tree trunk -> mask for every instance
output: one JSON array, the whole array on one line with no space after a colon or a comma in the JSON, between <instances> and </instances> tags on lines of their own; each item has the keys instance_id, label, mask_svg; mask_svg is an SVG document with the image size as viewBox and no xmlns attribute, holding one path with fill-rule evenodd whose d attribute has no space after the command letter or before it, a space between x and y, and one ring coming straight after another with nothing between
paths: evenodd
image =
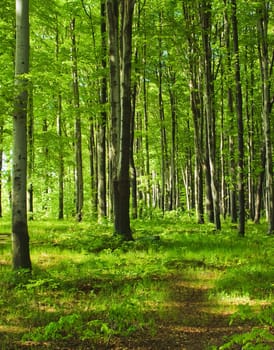
<instances>
[{"instance_id":1,"label":"tree trunk","mask_svg":"<svg viewBox=\"0 0 274 350\"><path fill-rule=\"evenodd\" d=\"M160 205L163 215L166 209L166 173L168 169L167 160L167 156L166 152L167 146L166 130L165 123L165 114L163 98L163 88L162 84L163 78L163 64L162 59L163 61L162 42L162 14L160 11L159 18L160 34L158 39L159 43L159 55L158 70L157 74L158 76L158 86L159 84L158 93L158 97L159 113L160 119L161 141L161 200Z\"/></svg>"},{"instance_id":2,"label":"tree trunk","mask_svg":"<svg viewBox=\"0 0 274 350\"><path fill-rule=\"evenodd\" d=\"M64 218L64 166L63 145L63 139L62 141L63 136L62 127L63 122L62 119L62 96L60 91L57 98L57 134L59 138L59 161L58 182L58 219L61 220Z\"/></svg>"},{"instance_id":3,"label":"tree trunk","mask_svg":"<svg viewBox=\"0 0 274 350\"><path fill-rule=\"evenodd\" d=\"M33 90L32 85L33 84L29 83L28 96L28 202L29 220L33 220L33 214L34 210L33 205L33 181L34 157L34 125L33 104Z\"/></svg>"},{"instance_id":4,"label":"tree trunk","mask_svg":"<svg viewBox=\"0 0 274 350\"><path fill-rule=\"evenodd\" d=\"M262 202L263 192L263 186L265 178L266 158L266 156L265 145L264 145L261 150L261 170L258 179L256 194L255 199L255 208L254 223L258 224L260 223L261 211Z\"/></svg>"},{"instance_id":5,"label":"tree trunk","mask_svg":"<svg viewBox=\"0 0 274 350\"><path fill-rule=\"evenodd\" d=\"M29 248L29 240L27 218L26 193L27 189L27 124L28 84L26 78L22 76L29 72L29 4L28 0L16 0L16 42L15 65L15 86L16 90L13 123L13 165L12 220L12 240L13 268L17 269L23 268L31 271L31 262Z\"/></svg>"},{"instance_id":6,"label":"tree trunk","mask_svg":"<svg viewBox=\"0 0 274 350\"><path fill-rule=\"evenodd\" d=\"M75 17L71 21L71 26L72 60L72 67L73 89L73 102L75 114L75 157L76 167L75 174L76 196L76 219L79 223L82 219L82 215L83 203L84 200L83 195L83 178L82 155L82 144L81 121L80 109L79 86L78 78L77 57L77 51L75 29Z\"/></svg>"},{"instance_id":7,"label":"tree trunk","mask_svg":"<svg viewBox=\"0 0 274 350\"><path fill-rule=\"evenodd\" d=\"M171 112L171 145L170 168L170 189L169 210L175 210L177 202L176 194L177 182L176 162L177 156L177 144L176 140L177 130L177 116L176 95L174 87L176 82L176 73L171 71L169 74L169 93Z\"/></svg>"},{"instance_id":8,"label":"tree trunk","mask_svg":"<svg viewBox=\"0 0 274 350\"><path fill-rule=\"evenodd\" d=\"M259 54L261 70L262 90L262 116L264 136L265 150L266 157L265 168L266 190L266 201L268 217L268 234L274 234L274 193L273 170L272 150L271 117L270 108L271 110L270 93L270 71L271 73L268 54L268 13L270 6L270 2L265 0L261 2L261 7L258 11L260 16L258 20Z\"/></svg>"},{"instance_id":9,"label":"tree trunk","mask_svg":"<svg viewBox=\"0 0 274 350\"><path fill-rule=\"evenodd\" d=\"M145 169L147 180L147 193L145 201L146 202L149 209L149 215L151 215L152 203L152 193L151 178L150 169L149 142L148 133L149 129L148 114L148 109L147 78L146 80L147 72L147 51L146 38L146 34L145 34L143 50L143 104L144 118L145 140Z\"/></svg>"},{"instance_id":10,"label":"tree trunk","mask_svg":"<svg viewBox=\"0 0 274 350\"><path fill-rule=\"evenodd\" d=\"M244 174L244 131L243 118L242 95L241 81L240 70L239 49L238 40L238 30L237 15L236 0L231 0L232 10L231 17L233 36L233 42L234 46L233 49L235 57L234 58L235 65L236 101L236 108L238 123L238 181L239 215L239 224L238 231L240 236L244 236L245 232L245 197Z\"/></svg>"},{"instance_id":11,"label":"tree trunk","mask_svg":"<svg viewBox=\"0 0 274 350\"><path fill-rule=\"evenodd\" d=\"M105 1L101 0L101 25L100 29L101 33L101 66L104 74L101 80L101 91L100 95L101 113L101 117L99 122L98 141L98 215L99 219L107 216L107 212L106 197L107 193L106 188L106 134L107 114L106 110L107 96L107 78L105 74L107 64L106 59L107 54L106 29L106 10Z\"/></svg>"},{"instance_id":12,"label":"tree trunk","mask_svg":"<svg viewBox=\"0 0 274 350\"><path fill-rule=\"evenodd\" d=\"M62 127L63 129L62 106L62 94L59 88L59 90L56 97L57 101L56 106L57 104L56 111L56 119L57 133L59 142L58 147L58 186L58 219L61 220L64 218L64 166L63 143L63 132ZM59 34L58 17L56 17L56 27L55 46L56 62L58 66L60 64L59 59L60 50L59 39ZM58 69L59 75L61 73Z\"/></svg>"},{"instance_id":13,"label":"tree trunk","mask_svg":"<svg viewBox=\"0 0 274 350\"><path fill-rule=\"evenodd\" d=\"M4 121L2 120L0 120L0 217L1 219L3 215L2 196L2 181L3 163L3 139Z\"/></svg>"},{"instance_id":14,"label":"tree trunk","mask_svg":"<svg viewBox=\"0 0 274 350\"><path fill-rule=\"evenodd\" d=\"M216 154L216 137L215 122L214 99L214 84L211 64L213 63L211 61L212 56L210 40L211 26L211 4L209 0L204 0L202 6L201 10L202 34L204 51L205 95L205 107L207 131L206 136L208 148L208 158L210 174L210 184L212 195L213 202L214 220L215 225L217 230L221 230L220 214L219 191L218 192L215 152Z\"/></svg>"},{"instance_id":15,"label":"tree trunk","mask_svg":"<svg viewBox=\"0 0 274 350\"><path fill-rule=\"evenodd\" d=\"M132 23L134 6L135 0L123 0L119 2L116 0L107 0L107 4L109 27L111 86L111 103L112 125L112 140L113 156L112 154L113 168L114 226L115 232L122 235L125 240L133 240L130 224L129 208L130 190L129 172L130 158L130 146L131 114L131 60L132 38Z\"/></svg>"},{"instance_id":16,"label":"tree trunk","mask_svg":"<svg viewBox=\"0 0 274 350\"><path fill-rule=\"evenodd\" d=\"M229 212L231 219L232 224L237 222L237 204L236 181L237 183L235 171L236 166L235 157L234 124L235 124L234 117L233 93L232 88L232 84L230 74L232 69L231 64L231 56L230 33L230 22L227 7L227 0L224 0L225 7L226 7L224 19L225 25L225 40L227 60L226 65L227 73L228 77L227 96L227 100L228 114L230 122L229 139L228 141L229 145L229 173L230 181L228 186L229 194Z\"/></svg>"},{"instance_id":17,"label":"tree trunk","mask_svg":"<svg viewBox=\"0 0 274 350\"><path fill-rule=\"evenodd\" d=\"M203 118L203 103L201 93L202 93L199 78L199 70L200 62L197 53L199 49L199 43L195 34L195 13L197 12L192 10L187 3L183 2L183 9L186 26L186 30L188 42L189 58L190 84L190 101L193 121L194 131L195 166L195 202L197 222L201 224L204 223L204 209L203 198L204 194L203 179Z\"/></svg>"}]
</instances>

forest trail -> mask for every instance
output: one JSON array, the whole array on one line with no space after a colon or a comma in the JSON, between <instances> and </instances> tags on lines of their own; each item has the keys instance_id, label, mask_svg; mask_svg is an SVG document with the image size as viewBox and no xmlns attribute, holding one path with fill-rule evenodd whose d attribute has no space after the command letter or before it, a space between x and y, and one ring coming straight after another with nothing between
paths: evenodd
<instances>
[{"instance_id":1,"label":"forest trail","mask_svg":"<svg viewBox=\"0 0 274 350\"><path fill-rule=\"evenodd\" d=\"M161 314L155 314L154 312L152 316L155 320L155 328L153 332L149 329L145 329L132 334L130 337L112 337L108 344L95 344L89 340L85 341L74 340L58 342L45 342L41 343L31 342L16 342L17 345L5 346L5 350L25 350L29 349L34 350L110 350L210 350L214 346L221 346L224 342L223 338L239 332L246 331L249 329L247 325L235 325L229 326L231 307L228 307L230 312L219 306L209 297L211 285L216 277L215 273L208 270L204 270L202 279L191 279L190 275L186 279L181 275L170 277L166 282L165 286L168 290L168 297L162 308Z\"/></svg>"},{"instance_id":2,"label":"forest trail","mask_svg":"<svg viewBox=\"0 0 274 350\"><path fill-rule=\"evenodd\" d=\"M156 323L156 331L154 335L143 333L136 334L131 338L123 340L119 339L116 344L112 344L111 347L106 347L101 349L126 350L195 350L203 350L210 349L214 346L219 346L224 343L223 337L243 331L243 327L238 325L229 326L230 313L225 311L214 304L214 301L209 300L209 294L208 281L203 285L201 280L192 281L183 279L181 276L169 281L170 294L169 299L163 307L163 316L158 319ZM207 270L204 275L208 278L212 278L211 273ZM245 332L247 328L245 325Z\"/></svg>"}]
</instances>

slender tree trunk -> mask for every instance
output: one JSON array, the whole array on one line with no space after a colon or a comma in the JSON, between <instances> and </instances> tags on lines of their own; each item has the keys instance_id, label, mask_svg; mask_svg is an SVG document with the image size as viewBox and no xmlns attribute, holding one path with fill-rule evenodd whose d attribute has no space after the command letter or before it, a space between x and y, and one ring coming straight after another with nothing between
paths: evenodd
<instances>
[{"instance_id":1,"label":"slender tree trunk","mask_svg":"<svg viewBox=\"0 0 274 350\"><path fill-rule=\"evenodd\" d=\"M203 195L204 197L203 174L203 105L201 95L201 88L199 80L199 73L200 62L197 53L199 50L199 43L195 34L195 15L196 11L194 11L190 4L183 2L183 9L186 26L187 37L188 39L189 60L190 82L190 102L191 106L194 130L195 167L195 203L197 220L200 224L204 223L204 212Z\"/></svg>"},{"instance_id":2,"label":"slender tree trunk","mask_svg":"<svg viewBox=\"0 0 274 350\"><path fill-rule=\"evenodd\" d=\"M132 208L132 219L136 219L138 215L137 189L137 173L134 160L134 156L133 152L134 148L134 136L135 120L136 106L138 90L138 82L137 79L134 83L132 93L132 110L131 129L131 133L130 138L131 136L130 147L131 152L130 155L130 167L131 171L130 175L131 181L131 188ZM138 51L136 47L135 54L135 63L137 67L138 59Z\"/></svg>"},{"instance_id":3,"label":"slender tree trunk","mask_svg":"<svg viewBox=\"0 0 274 350\"><path fill-rule=\"evenodd\" d=\"M163 94L162 90L163 90L162 84L163 76L162 62L163 58L162 47L162 13L160 13L159 16L160 35L159 36L159 52L158 73L157 71L158 79L158 86L159 84L158 94L159 114L160 118L161 140L161 203L160 205L163 215L165 211L166 185L166 172L167 168L166 159L166 138L165 119L165 115L163 99Z\"/></svg>"},{"instance_id":4,"label":"slender tree trunk","mask_svg":"<svg viewBox=\"0 0 274 350\"><path fill-rule=\"evenodd\" d=\"M271 71L269 62L268 51L268 13L270 6L270 2L265 0L261 2L261 7L258 11L260 16L258 20L259 48L259 54L261 70L262 90L262 115L264 138L266 157L265 169L266 189L266 201L268 217L268 234L274 234L274 193L273 170L273 164L271 124L271 116L270 87L270 73Z\"/></svg>"},{"instance_id":5,"label":"slender tree trunk","mask_svg":"<svg viewBox=\"0 0 274 350\"><path fill-rule=\"evenodd\" d=\"M3 136L4 124L3 120L0 120L0 217L1 219L3 215L2 196L2 180L3 162Z\"/></svg>"},{"instance_id":6,"label":"slender tree trunk","mask_svg":"<svg viewBox=\"0 0 274 350\"><path fill-rule=\"evenodd\" d=\"M255 208L254 223L258 224L259 223L260 223L261 214L261 210L263 193L263 187L265 179L265 175L266 155L265 145L264 145L261 150L261 170L258 179L257 187L256 191L255 202Z\"/></svg>"},{"instance_id":7,"label":"slender tree trunk","mask_svg":"<svg viewBox=\"0 0 274 350\"><path fill-rule=\"evenodd\" d=\"M177 117L176 94L174 88L176 81L176 73L171 71L169 74L169 95L171 111L171 144L170 167L170 189L169 210L172 210L176 209L176 197L177 179L176 166L177 144L176 140L177 130Z\"/></svg>"},{"instance_id":8,"label":"slender tree trunk","mask_svg":"<svg viewBox=\"0 0 274 350\"><path fill-rule=\"evenodd\" d=\"M63 132L62 127L63 129L62 106L62 94L59 89L57 96L57 106L56 117L57 133L59 141L58 156L59 157L58 162L59 162L58 167L58 219L61 220L64 218L64 177L65 173L64 168L63 142ZM56 34L55 41L56 63L59 64L59 59L60 48L59 41L59 35L58 16L56 19ZM62 72L58 71L59 75Z\"/></svg>"},{"instance_id":9,"label":"slender tree trunk","mask_svg":"<svg viewBox=\"0 0 274 350\"><path fill-rule=\"evenodd\" d=\"M83 177L82 154L82 144L81 121L80 108L79 85L78 79L77 56L77 51L75 29L75 17L71 21L71 31L72 53L72 67L73 89L73 94L74 100L73 102L75 114L75 153L76 169L75 174L76 196L76 219L79 223L82 219L82 213L84 197L83 196Z\"/></svg>"},{"instance_id":10,"label":"slender tree trunk","mask_svg":"<svg viewBox=\"0 0 274 350\"><path fill-rule=\"evenodd\" d=\"M246 84L245 101L246 109L247 121L248 143L247 141L248 153L247 159L248 165L248 198L249 218L254 221L255 211L255 192L253 171L254 157L254 132L253 109L253 86L255 86L254 81L254 70L253 63L251 63L251 81L249 84L248 75L248 66L246 62L245 66ZM246 57L246 61L249 59Z\"/></svg>"},{"instance_id":11,"label":"slender tree trunk","mask_svg":"<svg viewBox=\"0 0 274 350\"><path fill-rule=\"evenodd\" d=\"M29 220L33 220L33 214L34 210L33 203L33 180L34 158L34 124L33 103L33 90L32 85L33 84L29 83L28 96L28 127L27 125L28 131L28 202Z\"/></svg>"},{"instance_id":12,"label":"slender tree trunk","mask_svg":"<svg viewBox=\"0 0 274 350\"><path fill-rule=\"evenodd\" d=\"M147 72L147 66L146 68L147 62L147 52L146 37L146 33L145 36L145 42L143 48L143 103L144 118L145 140L145 171L147 179L147 196L146 200L149 210L150 215L151 215L152 203L152 188L151 184L150 163L149 142L148 134L149 128L148 113L148 109L147 78L146 80Z\"/></svg>"},{"instance_id":13,"label":"slender tree trunk","mask_svg":"<svg viewBox=\"0 0 274 350\"><path fill-rule=\"evenodd\" d=\"M202 28L202 32L204 52L204 60L205 82L205 107L207 131L208 157L210 173L210 185L212 193L213 204L214 218L214 222L217 230L221 230L220 211L219 194L217 182L216 161L216 137L215 122L214 99L214 84L212 71L211 64L212 66L211 58L212 56L210 40L211 26L211 2L207 0L204 0L202 5L201 14Z\"/></svg>"},{"instance_id":14,"label":"slender tree trunk","mask_svg":"<svg viewBox=\"0 0 274 350\"><path fill-rule=\"evenodd\" d=\"M49 186L49 173L47 168L45 166L44 172L45 170L44 177L44 187L43 196L42 209L46 211L47 213L48 207L47 202L48 204ZM45 164L48 164L49 160L49 150L47 144L43 148L44 155L45 159ZM46 118L44 118L43 121L42 132L46 134L48 130L48 122Z\"/></svg>"},{"instance_id":15,"label":"slender tree trunk","mask_svg":"<svg viewBox=\"0 0 274 350\"><path fill-rule=\"evenodd\" d=\"M229 189L229 212L231 219L232 224L237 222L237 204L236 181L237 183L235 171L236 166L235 157L235 145L234 136L235 132L234 127L235 122L234 117L233 93L232 88L231 73L232 69L231 58L230 30L230 22L228 13L227 8L227 1L225 0L224 1L226 8L224 19L225 23L225 41L227 58L227 62L226 66L228 79L227 94L227 101L228 113L230 122L229 139L228 141L229 145L229 174L230 178Z\"/></svg>"},{"instance_id":16,"label":"slender tree trunk","mask_svg":"<svg viewBox=\"0 0 274 350\"><path fill-rule=\"evenodd\" d=\"M224 158L225 150L225 143L224 122L224 92L223 79L222 79L221 87L221 100L222 98L221 107L221 122L220 120L221 126L220 130L221 128L220 134L221 132L220 141L220 161L221 181L221 215L222 213L224 220L226 217L227 210L226 203L226 188L225 173L226 175L225 166L225 156ZM224 73L222 71L222 78L224 78L223 77Z\"/></svg>"},{"instance_id":17,"label":"slender tree trunk","mask_svg":"<svg viewBox=\"0 0 274 350\"><path fill-rule=\"evenodd\" d=\"M26 196L27 190L27 115L28 91L27 80L21 76L29 73L29 4L28 0L16 0L16 42L15 65L15 86L16 90L13 123L13 158L12 215L12 240L13 268L17 269L23 268L31 271L31 263L29 247L29 237L28 233Z\"/></svg>"},{"instance_id":18,"label":"slender tree trunk","mask_svg":"<svg viewBox=\"0 0 274 350\"><path fill-rule=\"evenodd\" d=\"M114 181L117 181L117 169L119 149L120 144L119 143L120 130L121 108L120 83L120 64L119 41L119 2L116 0L113 1L109 0L107 2L107 14L109 29L108 31L109 35L109 47L110 69L110 91L111 113L111 126L110 163L110 178L111 190L113 206L114 208Z\"/></svg>"},{"instance_id":19,"label":"slender tree trunk","mask_svg":"<svg viewBox=\"0 0 274 350\"><path fill-rule=\"evenodd\" d=\"M104 74L101 80L100 105L101 103L101 116L98 128L99 128L98 135L98 213L99 219L107 216L107 209L106 200L107 192L106 188L107 184L106 177L106 132L107 114L106 110L107 98L107 78L105 73L107 65L106 58L107 54L106 29L106 8L105 1L101 0L101 62L101 66Z\"/></svg>"},{"instance_id":20,"label":"slender tree trunk","mask_svg":"<svg viewBox=\"0 0 274 350\"><path fill-rule=\"evenodd\" d=\"M238 30L237 15L236 0L231 0L232 8L231 20L232 24L233 38L233 42L234 46L233 49L234 53L235 71L236 95L236 108L238 123L238 185L239 207L239 225L238 230L240 236L244 236L245 232L245 197L244 174L244 132L242 98L242 92L240 70L239 50L238 39Z\"/></svg>"},{"instance_id":21,"label":"slender tree trunk","mask_svg":"<svg viewBox=\"0 0 274 350\"><path fill-rule=\"evenodd\" d=\"M90 119L89 134L89 155L90 175L90 179L91 201L91 205L92 213L93 215L98 217L98 212L99 202L98 195L99 185L98 181L99 171L98 159L99 155L98 151L100 146L99 147L98 141L96 138L96 128L94 120L93 121L91 117Z\"/></svg>"},{"instance_id":22,"label":"slender tree trunk","mask_svg":"<svg viewBox=\"0 0 274 350\"><path fill-rule=\"evenodd\" d=\"M61 220L64 218L64 174L65 176L64 167L63 144L63 134L62 129L63 125L62 116L62 96L60 91L57 98L57 134L59 138L59 162L58 183L58 219Z\"/></svg>"}]
</instances>

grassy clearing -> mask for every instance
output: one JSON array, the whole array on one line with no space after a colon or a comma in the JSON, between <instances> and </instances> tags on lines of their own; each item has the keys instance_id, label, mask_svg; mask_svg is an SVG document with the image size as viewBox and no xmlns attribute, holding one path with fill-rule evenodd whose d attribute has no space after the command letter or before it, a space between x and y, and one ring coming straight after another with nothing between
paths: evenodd
<instances>
[{"instance_id":1,"label":"grassy clearing","mask_svg":"<svg viewBox=\"0 0 274 350\"><path fill-rule=\"evenodd\" d=\"M155 219L151 221L134 221L133 225L135 242L123 242L112 235L112 225L85 222L78 224L74 222L36 221L29 223L33 269L32 276L14 274L10 268L10 238L1 234L9 232L9 223L1 221L0 235L2 242L0 246L0 331L2 349L14 349L21 344L43 344L40 342L72 341L76 339L83 342L89 341L93 344L106 344L116 337L127 337L139 332L149 333L152 337L157 331L157 322L168 317L176 317L174 301L172 295L173 289L185 287L193 290L202 291L206 300L201 300L201 307L206 308L208 313L232 314L242 305L250 305L250 315L255 313L273 303L273 278L274 274L273 255L273 238L265 235L265 227L249 224L246 238L239 238L235 229L225 225L222 233L215 234L211 225L196 225L190 219L174 215L163 219ZM241 309L238 319L243 319L243 313Z\"/></svg>"}]
</instances>

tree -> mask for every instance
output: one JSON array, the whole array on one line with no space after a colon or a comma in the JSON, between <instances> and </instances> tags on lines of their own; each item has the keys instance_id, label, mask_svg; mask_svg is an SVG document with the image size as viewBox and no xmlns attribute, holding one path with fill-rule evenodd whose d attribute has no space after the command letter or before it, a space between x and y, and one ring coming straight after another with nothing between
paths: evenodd
<instances>
[{"instance_id":1,"label":"tree","mask_svg":"<svg viewBox=\"0 0 274 350\"><path fill-rule=\"evenodd\" d=\"M238 35L238 26L236 2L237 1L231 0L232 10L231 17L233 37L233 52L235 56L234 60L235 62L235 81L236 89L235 93L236 99L236 109L238 125L238 181L239 203L239 235L244 237L245 231L245 192L244 165L244 135L243 112L243 103L242 90L240 68L239 50Z\"/></svg>"},{"instance_id":2,"label":"tree","mask_svg":"<svg viewBox=\"0 0 274 350\"><path fill-rule=\"evenodd\" d=\"M82 219L82 215L83 203L84 200L83 195L83 177L82 154L82 143L81 120L80 107L79 84L78 72L77 59L77 47L75 31L75 17L73 17L70 24L71 34L72 48L71 46L72 54L72 68L73 90L73 103L75 114L75 161L76 165L75 174L76 198L76 219L79 223Z\"/></svg>"},{"instance_id":3,"label":"tree","mask_svg":"<svg viewBox=\"0 0 274 350\"><path fill-rule=\"evenodd\" d=\"M203 64L204 70L205 107L206 123L206 131L208 152L208 156L210 176L210 186L212 194L214 217L214 222L217 230L221 230L220 214L219 193L217 181L216 162L216 131L215 127L216 123L216 112L214 102L214 78L212 70L212 52L210 36L211 34L211 15L212 9L210 0L203 0L201 8L201 19L202 35L204 54L204 60Z\"/></svg>"},{"instance_id":4,"label":"tree","mask_svg":"<svg viewBox=\"0 0 274 350\"><path fill-rule=\"evenodd\" d=\"M112 136L112 175L113 193L114 215L114 228L116 233L120 234L127 240L132 240L132 234L130 226L129 208L130 188L129 174L130 154L130 145L131 141L130 137L131 109L131 60L132 38L132 23L135 0L124 0L120 1L114 0L107 0L107 7L109 30L110 77Z\"/></svg>"},{"instance_id":5,"label":"tree","mask_svg":"<svg viewBox=\"0 0 274 350\"><path fill-rule=\"evenodd\" d=\"M274 54L272 50L272 62L270 63L269 55L268 32L268 26L270 2L263 0L258 9L258 42L260 66L262 86L262 117L264 137L265 157L265 167L266 189L266 204L268 219L268 234L274 234L274 193L273 170L273 162L271 126L271 106L270 89L271 85L270 81L273 66Z\"/></svg>"},{"instance_id":6,"label":"tree","mask_svg":"<svg viewBox=\"0 0 274 350\"><path fill-rule=\"evenodd\" d=\"M29 240L27 219L26 196L27 162L27 118L28 88L27 75L29 71L29 0L16 0L16 42L15 65L15 97L13 123L13 167L12 208L12 241L13 263L13 268L18 269L22 268L31 270L31 262L29 248Z\"/></svg>"},{"instance_id":7,"label":"tree","mask_svg":"<svg viewBox=\"0 0 274 350\"><path fill-rule=\"evenodd\" d=\"M106 200L107 192L106 188L107 184L106 171L106 138L107 116L106 106L107 100L107 79L106 75L107 57L106 19L106 10L105 1L101 0L101 24L100 28L101 40L101 57L102 77L101 81L100 96L101 112L100 114L101 118L99 122L98 135L98 200L98 213L99 217L107 217L107 209Z\"/></svg>"},{"instance_id":8,"label":"tree","mask_svg":"<svg viewBox=\"0 0 274 350\"><path fill-rule=\"evenodd\" d=\"M0 119L0 219L2 216L2 180L3 162L3 129L4 129L3 125L4 123L2 119Z\"/></svg>"}]
</instances>

